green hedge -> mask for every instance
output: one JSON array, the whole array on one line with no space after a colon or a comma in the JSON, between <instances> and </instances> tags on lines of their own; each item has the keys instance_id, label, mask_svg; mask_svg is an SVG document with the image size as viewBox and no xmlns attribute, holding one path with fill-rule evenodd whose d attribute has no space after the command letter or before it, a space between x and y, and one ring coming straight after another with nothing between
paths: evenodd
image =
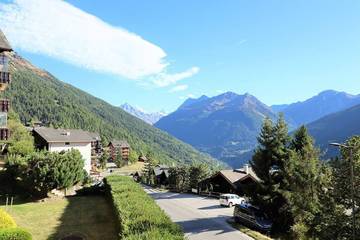
<instances>
[{"instance_id":1,"label":"green hedge","mask_svg":"<svg viewBox=\"0 0 360 240\"><path fill-rule=\"evenodd\" d=\"M16 224L12 217L7 213L4 210L0 209L0 229L7 228L11 228L16 227Z\"/></svg>"},{"instance_id":2,"label":"green hedge","mask_svg":"<svg viewBox=\"0 0 360 240\"><path fill-rule=\"evenodd\" d=\"M32 240L32 235L25 230L20 228L7 228L5 229L0 229L0 240Z\"/></svg>"},{"instance_id":3,"label":"green hedge","mask_svg":"<svg viewBox=\"0 0 360 240\"><path fill-rule=\"evenodd\" d=\"M145 193L142 187L130 178L125 176L110 176L105 179L105 181L108 191L111 195L112 200L118 218L121 238L129 240L141 240L139 239L155 240L159 239L166 240L184 240L184 235L180 227L176 224L172 222L170 218L166 215L149 195Z\"/></svg>"}]
</instances>

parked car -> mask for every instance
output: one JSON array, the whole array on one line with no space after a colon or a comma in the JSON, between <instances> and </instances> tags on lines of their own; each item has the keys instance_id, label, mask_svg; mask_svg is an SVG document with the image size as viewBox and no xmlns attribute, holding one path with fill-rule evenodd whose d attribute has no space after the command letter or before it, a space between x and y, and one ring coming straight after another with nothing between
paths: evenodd
<instances>
[{"instance_id":1,"label":"parked car","mask_svg":"<svg viewBox=\"0 0 360 240\"><path fill-rule=\"evenodd\" d=\"M267 215L258 208L250 204L242 203L244 204L237 205L235 206L234 211L234 217L235 221L251 228L265 232L270 232L270 231L272 227L272 222L267 216Z\"/></svg>"},{"instance_id":2,"label":"parked car","mask_svg":"<svg viewBox=\"0 0 360 240\"><path fill-rule=\"evenodd\" d=\"M235 194L224 194L220 195L220 201L219 199L220 205L225 206L231 207L238 204L245 203L245 198L239 196Z\"/></svg>"}]
</instances>

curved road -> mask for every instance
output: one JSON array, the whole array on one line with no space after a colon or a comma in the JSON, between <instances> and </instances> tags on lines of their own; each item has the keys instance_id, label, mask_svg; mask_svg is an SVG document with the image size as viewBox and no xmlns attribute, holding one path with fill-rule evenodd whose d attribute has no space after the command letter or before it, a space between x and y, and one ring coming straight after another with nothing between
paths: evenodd
<instances>
[{"instance_id":1,"label":"curved road","mask_svg":"<svg viewBox=\"0 0 360 240\"><path fill-rule=\"evenodd\" d=\"M233 228L226 222L227 219L232 217L233 212L233 208L227 208L219 206L219 203L217 199L208 198L191 194L183 194L159 191L145 186L145 191L154 198L158 205L170 216L173 221L182 226L186 237L190 240L252 240L252 238Z\"/></svg>"}]
</instances>

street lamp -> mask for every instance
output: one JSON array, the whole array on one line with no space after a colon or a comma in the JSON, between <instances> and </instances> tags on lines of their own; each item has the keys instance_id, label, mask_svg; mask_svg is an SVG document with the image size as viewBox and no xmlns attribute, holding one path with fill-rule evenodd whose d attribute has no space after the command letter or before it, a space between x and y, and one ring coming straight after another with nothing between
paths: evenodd
<instances>
[{"instance_id":1,"label":"street lamp","mask_svg":"<svg viewBox=\"0 0 360 240\"><path fill-rule=\"evenodd\" d=\"M330 143L329 145L337 147L340 147L344 148L349 149L350 153L350 172L351 190L351 194L352 212L352 218L353 228L352 226L353 234L353 240L355 240L356 235L355 230L356 225L355 218L355 196L354 198L355 193L354 176L353 157L353 146L337 143Z\"/></svg>"}]
</instances>

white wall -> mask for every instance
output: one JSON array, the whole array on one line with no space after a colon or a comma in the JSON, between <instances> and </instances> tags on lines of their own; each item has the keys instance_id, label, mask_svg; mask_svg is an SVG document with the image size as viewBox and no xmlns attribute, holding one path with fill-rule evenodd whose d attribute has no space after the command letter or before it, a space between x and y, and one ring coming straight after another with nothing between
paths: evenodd
<instances>
[{"instance_id":1,"label":"white wall","mask_svg":"<svg viewBox=\"0 0 360 240\"><path fill-rule=\"evenodd\" d=\"M86 142L84 143L70 143L70 145L65 145L65 143L49 143L49 151L52 152L56 152L67 151L72 149L76 149L79 150L84 160L84 168L90 175L91 165L91 144L90 142Z\"/></svg>"}]
</instances>

